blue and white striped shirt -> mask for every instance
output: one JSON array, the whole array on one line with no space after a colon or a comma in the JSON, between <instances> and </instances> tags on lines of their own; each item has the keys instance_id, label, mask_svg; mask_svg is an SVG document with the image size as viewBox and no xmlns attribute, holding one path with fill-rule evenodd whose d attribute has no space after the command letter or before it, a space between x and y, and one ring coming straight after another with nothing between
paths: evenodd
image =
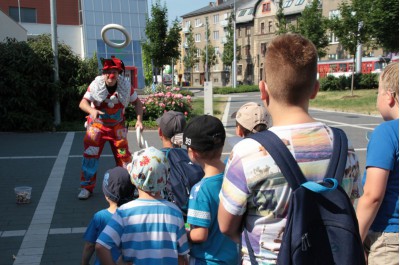
<instances>
[{"instance_id":1,"label":"blue and white striped shirt","mask_svg":"<svg viewBox=\"0 0 400 265\"><path fill-rule=\"evenodd\" d=\"M96 242L109 249L115 246L121 248L123 259L126 263L130 261L137 265L143 264L147 265L156 264L178 264L178 255L184 255L189 252L189 248L182 214L178 207L172 203L165 200L153 200L137 199L119 207L114 215L98 238Z\"/></svg>"}]
</instances>

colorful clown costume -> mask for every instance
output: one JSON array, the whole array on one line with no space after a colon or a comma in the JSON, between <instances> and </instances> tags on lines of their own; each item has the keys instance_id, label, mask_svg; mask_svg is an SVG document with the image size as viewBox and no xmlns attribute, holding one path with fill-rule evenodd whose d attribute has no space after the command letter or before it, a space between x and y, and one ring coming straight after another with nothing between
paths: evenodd
<instances>
[{"instance_id":1,"label":"colorful clown costume","mask_svg":"<svg viewBox=\"0 0 400 265\"><path fill-rule=\"evenodd\" d=\"M96 182L96 175L99 159L106 142L110 142L111 147L117 166L127 167L125 166L131 162L131 154L129 150L127 138L127 129L125 126L125 117L124 119L125 108L130 102L135 102L137 98L137 94L127 81L121 75L118 79L116 92L112 94L108 93L103 77L99 75L91 84L83 97L91 102L92 107L105 113L94 120L88 115L87 130L84 140L84 148L81 178L81 187L93 192ZM113 103L113 98L117 98L118 100Z\"/></svg>"}]
</instances>

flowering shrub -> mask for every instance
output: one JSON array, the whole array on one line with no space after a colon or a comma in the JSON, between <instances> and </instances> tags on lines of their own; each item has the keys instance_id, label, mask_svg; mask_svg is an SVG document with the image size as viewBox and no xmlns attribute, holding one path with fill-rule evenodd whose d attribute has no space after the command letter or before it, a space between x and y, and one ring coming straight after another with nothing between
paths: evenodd
<instances>
[{"instance_id":1,"label":"flowering shrub","mask_svg":"<svg viewBox=\"0 0 400 265\"><path fill-rule=\"evenodd\" d=\"M180 88L176 87L171 87L167 86L160 89L156 89L155 93L152 93L141 99L144 106L144 120L155 120L159 117L165 112L171 110L182 112L186 117L190 117L190 114L192 110L192 99L190 95L183 96L180 92Z\"/></svg>"}]
</instances>

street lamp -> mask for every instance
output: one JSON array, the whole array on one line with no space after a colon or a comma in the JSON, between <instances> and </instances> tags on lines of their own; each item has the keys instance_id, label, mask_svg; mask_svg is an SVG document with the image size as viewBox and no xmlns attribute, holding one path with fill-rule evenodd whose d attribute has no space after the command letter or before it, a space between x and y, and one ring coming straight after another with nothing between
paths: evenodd
<instances>
[{"instance_id":1,"label":"street lamp","mask_svg":"<svg viewBox=\"0 0 400 265\"><path fill-rule=\"evenodd\" d=\"M359 21L361 22L358 22L358 32L357 49L357 60L356 71L357 73L361 73L362 65L362 44L360 40L361 32L361 31L363 27L363 21Z\"/></svg>"},{"instance_id":2,"label":"street lamp","mask_svg":"<svg viewBox=\"0 0 400 265\"><path fill-rule=\"evenodd\" d=\"M205 78L206 82L210 81L208 79L208 17L204 18L206 19L206 56L205 73L206 77Z\"/></svg>"},{"instance_id":3,"label":"street lamp","mask_svg":"<svg viewBox=\"0 0 400 265\"><path fill-rule=\"evenodd\" d=\"M237 79L236 72L236 5L235 7L236 0L234 0L233 7L233 61L232 66L233 84L233 88L236 88Z\"/></svg>"}]
</instances>

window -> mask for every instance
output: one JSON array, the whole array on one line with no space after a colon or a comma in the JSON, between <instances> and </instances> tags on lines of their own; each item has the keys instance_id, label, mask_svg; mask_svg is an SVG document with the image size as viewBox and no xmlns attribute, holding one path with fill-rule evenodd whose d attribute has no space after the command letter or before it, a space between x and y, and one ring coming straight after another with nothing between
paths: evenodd
<instances>
[{"instance_id":1,"label":"window","mask_svg":"<svg viewBox=\"0 0 400 265\"><path fill-rule=\"evenodd\" d=\"M198 27L202 26L201 20L199 19L195 19L195 27Z\"/></svg>"},{"instance_id":2,"label":"window","mask_svg":"<svg viewBox=\"0 0 400 265\"><path fill-rule=\"evenodd\" d=\"M201 35L202 34L198 33L196 34L195 35L195 42L200 42L201 40Z\"/></svg>"},{"instance_id":3,"label":"window","mask_svg":"<svg viewBox=\"0 0 400 265\"><path fill-rule=\"evenodd\" d=\"M241 57L241 46L237 46L237 56L240 57Z\"/></svg>"},{"instance_id":4,"label":"window","mask_svg":"<svg viewBox=\"0 0 400 265\"><path fill-rule=\"evenodd\" d=\"M329 12L328 17L329 19L340 18L340 11L338 10L332 10L330 11Z\"/></svg>"},{"instance_id":5,"label":"window","mask_svg":"<svg viewBox=\"0 0 400 265\"><path fill-rule=\"evenodd\" d=\"M245 54L246 56L250 56L250 45L246 45L245 48Z\"/></svg>"},{"instance_id":6,"label":"window","mask_svg":"<svg viewBox=\"0 0 400 265\"><path fill-rule=\"evenodd\" d=\"M264 34L265 32L265 23L263 22L260 24L260 28L261 34Z\"/></svg>"},{"instance_id":7,"label":"window","mask_svg":"<svg viewBox=\"0 0 400 265\"><path fill-rule=\"evenodd\" d=\"M338 43L339 42L338 39L333 32L330 32L329 39L329 43Z\"/></svg>"},{"instance_id":8,"label":"window","mask_svg":"<svg viewBox=\"0 0 400 265\"><path fill-rule=\"evenodd\" d=\"M242 65L237 65L237 75L242 75Z\"/></svg>"},{"instance_id":9,"label":"window","mask_svg":"<svg viewBox=\"0 0 400 265\"><path fill-rule=\"evenodd\" d=\"M272 21L269 21L268 26L268 32L271 33L272 32L272 28L273 26Z\"/></svg>"},{"instance_id":10,"label":"window","mask_svg":"<svg viewBox=\"0 0 400 265\"><path fill-rule=\"evenodd\" d=\"M219 79L218 81L218 78L214 78L214 83L218 83Z\"/></svg>"},{"instance_id":11,"label":"window","mask_svg":"<svg viewBox=\"0 0 400 265\"><path fill-rule=\"evenodd\" d=\"M197 47L196 53L196 57L200 57L201 55L201 50L198 48Z\"/></svg>"},{"instance_id":12,"label":"window","mask_svg":"<svg viewBox=\"0 0 400 265\"><path fill-rule=\"evenodd\" d=\"M219 14L217 14L213 16L213 20L214 24L217 24L219 21Z\"/></svg>"},{"instance_id":13,"label":"window","mask_svg":"<svg viewBox=\"0 0 400 265\"><path fill-rule=\"evenodd\" d=\"M240 17L245 15L246 11L246 10L247 9L243 10L240 11L238 16Z\"/></svg>"},{"instance_id":14,"label":"window","mask_svg":"<svg viewBox=\"0 0 400 265\"><path fill-rule=\"evenodd\" d=\"M249 8L247 14L248 15L253 15L254 8Z\"/></svg>"},{"instance_id":15,"label":"window","mask_svg":"<svg viewBox=\"0 0 400 265\"><path fill-rule=\"evenodd\" d=\"M14 20L17 22L22 21L20 22L31 23L37 23L37 13L35 8L26 8L20 7L22 8L14 7L9 7L9 16ZM19 12L21 16L20 20L19 18Z\"/></svg>"},{"instance_id":16,"label":"window","mask_svg":"<svg viewBox=\"0 0 400 265\"><path fill-rule=\"evenodd\" d=\"M215 64L213 67L213 71L218 71L218 64Z\"/></svg>"},{"instance_id":17,"label":"window","mask_svg":"<svg viewBox=\"0 0 400 265\"><path fill-rule=\"evenodd\" d=\"M304 2L304 0L297 0L295 4L297 6L298 5L302 5Z\"/></svg>"},{"instance_id":18,"label":"window","mask_svg":"<svg viewBox=\"0 0 400 265\"><path fill-rule=\"evenodd\" d=\"M185 28L189 29L190 27L190 23L191 25L190 21L186 21L185 24Z\"/></svg>"},{"instance_id":19,"label":"window","mask_svg":"<svg viewBox=\"0 0 400 265\"><path fill-rule=\"evenodd\" d=\"M293 0L286 0L283 5L283 8L286 8L290 7L293 2Z\"/></svg>"},{"instance_id":20,"label":"window","mask_svg":"<svg viewBox=\"0 0 400 265\"><path fill-rule=\"evenodd\" d=\"M246 36L250 36L251 34L251 27L246 27Z\"/></svg>"},{"instance_id":21,"label":"window","mask_svg":"<svg viewBox=\"0 0 400 265\"><path fill-rule=\"evenodd\" d=\"M266 50L266 43L261 43L261 52L262 56L265 56Z\"/></svg>"},{"instance_id":22,"label":"window","mask_svg":"<svg viewBox=\"0 0 400 265\"><path fill-rule=\"evenodd\" d=\"M264 4L263 3L262 10L263 13L271 11L271 3L269 2Z\"/></svg>"},{"instance_id":23,"label":"window","mask_svg":"<svg viewBox=\"0 0 400 265\"><path fill-rule=\"evenodd\" d=\"M219 31L213 31L213 39L215 40L219 40Z\"/></svg>"},{"instance_id":24,"label":"window","mask_svg":"<svg viewBox=\"0 0 400 265\"><path fill-rule=\"evenodd\" d=\"M219 47L214 47L214 52L216 56L220 56Z\"/></svg>"},{"instance_id":25,"label":"window","mask_svg":"<svg viewBox=\"0 0 400 265\"><path fill-rule=\"evenodd\" d=\"M199 63L196 63L194 66L194 70L195 72L199 72Z\"/></svg>"},{"instance_id":26,"label":"window","mask_svg":"<svg viewBox=\"0 0 400 265\"><path fill-rule=\"evenodd\" d=\"M241 30L239 27L237 30L237 36L240 37L241 37Z\"/></svg>"}]
</instances>

